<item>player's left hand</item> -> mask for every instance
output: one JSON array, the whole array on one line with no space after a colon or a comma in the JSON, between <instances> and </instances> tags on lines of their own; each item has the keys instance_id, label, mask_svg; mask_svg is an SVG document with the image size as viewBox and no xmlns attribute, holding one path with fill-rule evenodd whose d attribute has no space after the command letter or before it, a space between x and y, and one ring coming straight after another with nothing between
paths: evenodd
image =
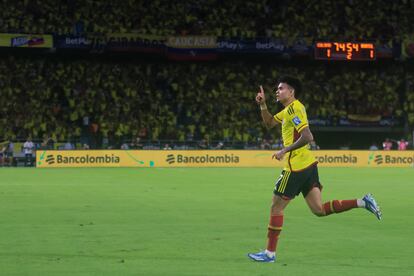
<instances>
[{"instance_id":1,"label":"player's left hand","mask_svg":"<svg viewBox=\"0 0 414 276\"><path fill-rule=\"evenodd\" d=\"M286 152L285 149L281 149L281 150L277 152L272 155L272 159L282 160Z\"/></svg>"}]
</instances>

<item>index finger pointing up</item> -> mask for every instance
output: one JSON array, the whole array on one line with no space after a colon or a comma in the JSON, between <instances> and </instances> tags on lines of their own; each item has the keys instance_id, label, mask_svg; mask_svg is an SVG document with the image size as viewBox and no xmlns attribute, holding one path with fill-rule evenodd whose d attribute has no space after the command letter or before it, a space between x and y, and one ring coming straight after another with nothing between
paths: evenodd
<instances>
[{"instance_id":1,"label":"index finger pointing up","mask_svg":"<svg viewBox=\"0 0 414 276\"><path fill-rule=\"evenodd\" d=\"M260 91L263 95L264 94L264 90L262 85L260 85Z\"/></svg>"}]
</instances>

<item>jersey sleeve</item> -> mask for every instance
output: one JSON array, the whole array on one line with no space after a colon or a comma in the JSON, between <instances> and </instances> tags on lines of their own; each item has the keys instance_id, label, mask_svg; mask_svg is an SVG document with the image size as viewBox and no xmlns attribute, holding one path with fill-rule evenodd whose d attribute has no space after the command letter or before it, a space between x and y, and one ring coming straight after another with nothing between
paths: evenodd
<instances>
[{"instance_id":1,"label":"jersey sleeve","mask_svg":"<svg viewBox=\"0 0 414 276\"><path fill-rule=\"evenodd\" d=\"M274 115L274 119L279 123L281 124L283 120L283 110L278 113Z\"/></svg>"},{"instance_id":2,"label":"jersey sleeve","mask_svg":"<svg viewBox=\"0 0 414 276\"><path fill-rule=\"evenodd\" d=\"M302 104L302 106L296 106L295 105L293 114L291 114L290 119L295 129L300 133L304 128L309 126L306 112L305 108Z\"/></svg>"}]
</instances>

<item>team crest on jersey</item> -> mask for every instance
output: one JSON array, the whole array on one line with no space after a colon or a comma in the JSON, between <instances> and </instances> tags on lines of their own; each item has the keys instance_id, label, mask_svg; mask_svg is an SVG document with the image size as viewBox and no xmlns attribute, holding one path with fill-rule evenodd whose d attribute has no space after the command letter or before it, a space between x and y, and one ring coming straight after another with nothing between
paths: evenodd
<instances>
[{"instance_id":1,"label":"team crest on jersey","mask_svg":"<svg viewBox=\"0 0 414 276\"><path fill-rule=\"evenodd\" d=\"M296 116L292 119L292 121L296 127L297 126L301 123L301 120Z\"/></svg>"}]
</instances>

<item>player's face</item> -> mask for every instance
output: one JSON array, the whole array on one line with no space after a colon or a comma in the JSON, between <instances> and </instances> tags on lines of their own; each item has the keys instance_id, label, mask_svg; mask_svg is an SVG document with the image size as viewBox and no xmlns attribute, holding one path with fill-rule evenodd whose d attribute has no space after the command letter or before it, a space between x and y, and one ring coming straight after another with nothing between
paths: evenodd
<instances>
[{"instance_id":1,"label":"player's face","mask_svg":"<svg viewBox=\"0 0 414 276\"><path fill-rule=\"evenodd\" d=\"M282 102L282 103L287 101L293 94L293 90L288 84L284 83L279 83L275 92L277 102Z\"/></svg>"}]
</instances>

